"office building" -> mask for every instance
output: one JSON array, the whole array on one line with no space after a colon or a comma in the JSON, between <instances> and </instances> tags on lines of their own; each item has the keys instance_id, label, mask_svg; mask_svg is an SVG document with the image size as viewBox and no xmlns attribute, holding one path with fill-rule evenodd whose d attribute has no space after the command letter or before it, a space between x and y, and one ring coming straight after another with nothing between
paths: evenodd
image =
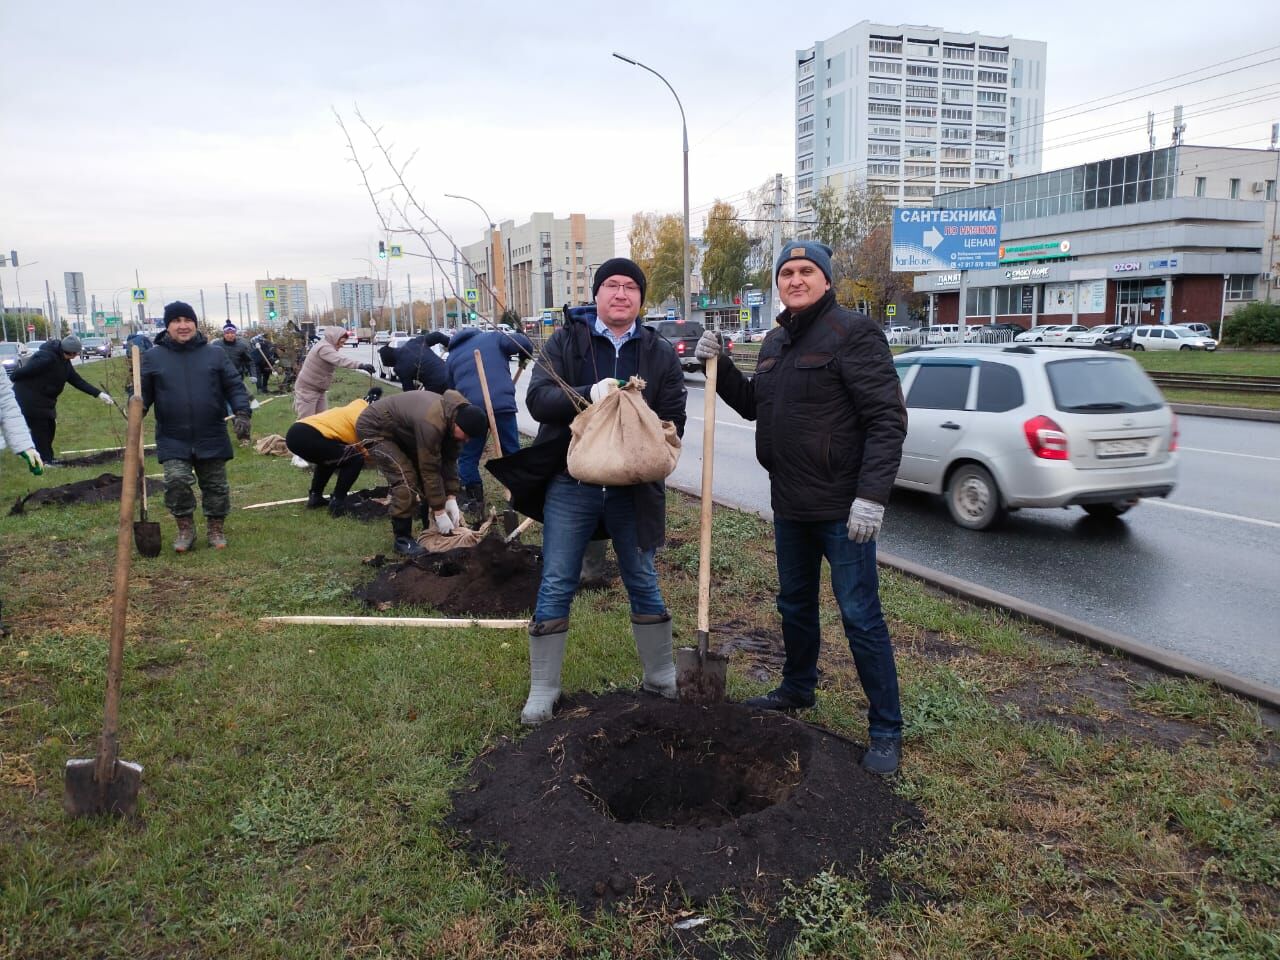
<instances>
[{"instance_id":1,"label":"office building","mask_svg":"<svg viewBox=\"0 0 1280 960\"><path fill-rule=\"evenodd\" d=\"M973 33L956 33L929 26L874 24L865 20L796 54L796 218L803 220L809 212L813 195L827 185L839 189L865 183L892 205L928 205L939 192L1040 172L1047 45L1043 42Z\"/></svg>"},{"instance_id":2,"label":"office building","mask_svg":"<svg viewBox=\"0 0 1280 960\"><path fill-rule=\"evenodd\" d=\"M1242 304L1276 298L1277 226L1277 180L1280 175L1280 150L1175 145L940 195L933 206L945 208L995 208L1003 211L1001 265L996 269L967 272L966 322L1121 324L1205 322L1213 326ZM931 316L939 323L958 323L958 272L923 272L914 282L915 292L929 294Z\"/></svg>"},{"instance_id":3,"label":"office building","mask_svg":"<svg viewBox=\"0 0 1280 960\"><path fill-rule=\"evenodd\" d=\"M489 287L498 295L497 315L508 306L522 317L538 316L542 311L590 301L593 269L614 256L614 221L607 219L588 219L583 213L557 219L551 212L537 212L518 227L511 219L498 224L496 230L486 230L483 240L461 247L465 264L464 288L477 289L477 311L486 318L496 315Z\"/></svg>"},{"instance_id":4,"label":"office building","mask_svg":"<svg viewBox=\"0 0 1280 960\"><path fill-rule=\"evenodd\" d=\"M269 279L255 281L255 297L257 305L257 315L261 322L267 322L273 305L276 312L275 325L282 325L289 320L300 322L307 317L309 310L309 300L306 280L292 279Z\"/></svg>"}]
</instances>

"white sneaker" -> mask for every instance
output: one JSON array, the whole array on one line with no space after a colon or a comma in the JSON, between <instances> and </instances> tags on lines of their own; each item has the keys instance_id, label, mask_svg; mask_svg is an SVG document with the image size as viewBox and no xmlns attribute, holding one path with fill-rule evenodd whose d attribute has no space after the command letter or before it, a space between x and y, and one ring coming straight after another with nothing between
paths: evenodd
<instances>
[{"instance_id":1,"label":"white sneaker","mask_svg":"<svg viewBox=\"0 0 1280 960\"><path fill-rule=\"evenodd\" d=\"M294 455L291 462L293 466L303 469L309 469L312 465L304 459L296 455Z\"/></svg>"}]
</instances>

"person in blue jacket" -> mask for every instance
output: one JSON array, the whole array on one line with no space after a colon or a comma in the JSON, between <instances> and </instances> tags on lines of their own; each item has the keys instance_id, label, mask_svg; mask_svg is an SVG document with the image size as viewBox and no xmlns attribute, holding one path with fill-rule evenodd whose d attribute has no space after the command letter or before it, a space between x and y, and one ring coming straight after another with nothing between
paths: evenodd
<instances>
[{"instance_id":1,"label":"person in blue jacket","mask_svg":"<svg viewBox=\"0 0 1280 960\"><path fill-rule=\"evenodd\" d=\"M445 363L431 348L436 345L448 348L449 336L441 331L433 331L427 334L415 336L398 348L384 347L379 351L384 367L391 366L403 390L423 389L442 394L448 387L448 375Z\"/></svg>"},{"instance_id":2,"label":"person in blue jacket","mask_svg":"<svg viewBox=\"0 0 1280 960\"><path fill-rule=\"evenodd\" d=\"M519 357L521 368L532 358L534 349L531 340L522 333L482 330L468 326L460 330L450 339L447 366L449 386L463 394L469 402L484 410L484 400L474 353L478 349L483 363L501 450L504 455L519 451L515 386L510 369L510 360ZM469 440L461 452L458 463L459 477L465 497L473 503L484 503L484 491L479 465L485 442L484 438Z\"/></svg>"}]
</instances>

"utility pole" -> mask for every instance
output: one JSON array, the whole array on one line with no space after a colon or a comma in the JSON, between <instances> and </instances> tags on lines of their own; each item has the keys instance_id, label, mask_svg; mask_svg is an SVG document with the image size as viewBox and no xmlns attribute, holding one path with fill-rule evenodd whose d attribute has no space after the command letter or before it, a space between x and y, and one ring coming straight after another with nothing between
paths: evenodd
<instances>
[{"instance_id":1,"label":"utility pole","mask_svg":"<svg viewBox=\"0 0 1280 960\"><path fill-rule=\"evenodd\" d=\"M414 314L412 293L411 278L409 274L406 274L406 285L408 308L408 319L406 332L412 335L416 332L416 322Z\"/></svg>"},{"instance_id":2,"label":"utility pole","mask_svg":"<svg viewBox=\"0 0 1280 960\"><path fill-rule=\"evenodd\" d=\"M46 293L46 311L49 321L51 332L53 329L53 324L55 319L53 314L52 299L48 280L45 281Z\"/></svg>"},{"instance_id":3,"label":"utility pole","mask_svg":"<svg viewBox=\"0 0 1280 960\"><path fill-rule=\"evenodd\" d=\"M224 297L226 313L226 322L230 324L229 294L229 284L224 281Z\"/></svg>"},{"instance_id":4,"label":"utility pole","mask_svg":"<svg viewBox=\"0 0 1280 960\"><path fill-rule=\"evenodd\" d=\"M779 254L782 242L782 213L783 197L782 174L776 172L774 189L772 248L772 255L767 261L765 265L770 272L770 296L771 314L769 318L770 326L781 312L775 276L773 278L773 261Z\"/></svg>"},{"instance_id":5,"label":"utility pole","mask_svg":"<svg viewBox=\"0 0 1280 960\"><path fill-rule=\"evenodd\" d=\"M205 322L204 321L206 315L205 302L205 298L203 289L200 289L200 293L201 311L200 310L201 318L201 322Z\"/></svg>"}]
</instances>

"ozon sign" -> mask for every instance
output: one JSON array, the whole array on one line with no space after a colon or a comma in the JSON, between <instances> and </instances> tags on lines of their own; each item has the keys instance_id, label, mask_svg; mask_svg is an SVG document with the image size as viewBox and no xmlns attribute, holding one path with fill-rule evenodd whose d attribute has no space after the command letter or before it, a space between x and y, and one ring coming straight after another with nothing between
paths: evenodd
<instances>
[{"instance_id":1,"label":"ozon sign","mask_svg":"<svg viewBox=\"0 0 1280 960\"><path fill-rule=\"evenodd\" d=\"M1136 272L1142 269L1142 265L1141 261L1126 261L1114 263L1112 267L1113 272L1120 273Z\"/></svg>"}]
</instances>

